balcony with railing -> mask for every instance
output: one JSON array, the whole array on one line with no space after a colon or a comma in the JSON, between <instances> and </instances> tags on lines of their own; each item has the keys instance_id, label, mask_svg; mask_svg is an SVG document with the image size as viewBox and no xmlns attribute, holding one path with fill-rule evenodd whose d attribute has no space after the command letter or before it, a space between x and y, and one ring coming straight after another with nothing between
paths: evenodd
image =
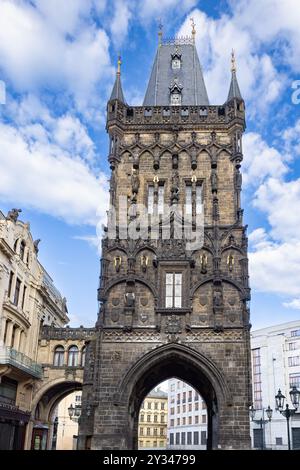
<instances>
[{"instance_id":1,"label":"balcony with railing","mask_svg":"<svg viewBox=\"0 0 300 470\"><path fill-rule=\"evenodd\" d=\"M20 370L25 373L38 379L42 377L42 366L37 363L24 354L10 347L0 346L0 365L8 365Z\"/></svg>"}]
</instances>

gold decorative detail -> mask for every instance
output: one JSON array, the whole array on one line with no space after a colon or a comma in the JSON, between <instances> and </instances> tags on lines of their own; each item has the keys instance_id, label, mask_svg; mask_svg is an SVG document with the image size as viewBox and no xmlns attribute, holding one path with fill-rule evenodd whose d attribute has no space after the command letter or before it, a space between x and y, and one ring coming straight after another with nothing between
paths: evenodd
<instances>
[{"instance_id":1,"label":"gold decorative detail","mask_svg":"<svg viewBox=\"0 0 300 470\"><path fill-rule=\"evenodd\" d=\"M230 272L231 271L233 270L234 262L234 257L231 253L229 256L228 254L227 260L227 264L229 268Z\"/></svg>"},{"instance_id":2,"label":"gold decorative detail","mask_svg":"<svg viewBox=\"0 0 300 470\"><path fill-rule=\"evenodd\" d=\"M121 68L122 60L121 62L121 57L119 54L117 64L117 74L119 74L120 76L121 72Z\"/></svg>"},{"instance_id":3,"label":"gold decorative detail","mask_svg":"<svg viewBox=\"0 0 300 470\"><path fill-rule=\"evenodd\" d=\"M201 268L201 273L205 274L207 271L207 261L208 259L206 254L204 253L203 253L200 258Z\"/></svg>"},{"instance_id":4,"label":"gold decorative detail","mask_svg":"<svg viewBox=\"0 0 300 470\"><path fill-rule=\"evenodd\" d=\"M114 265L117 272L119 272L122 262L122 258L120 256L116 256L115 258L114 256Z\"/></svg>"},{"instance_id":5,"label":"gold decorative detail","mask_svg":"<svg viewBox=\"0 0 300 470\"><path fill-rule=\"evenodd\" d=\"M156 174L153 179L154 184L155 183L159 183L159 178Z\"/></svg>"},{"instance_id":6,"label":"gold decorative detail","mask_svg":"<svg viewBox=\"0 0 300 470\"><path fill-rule=\"evenodd\" d=\"M196 31L195 27L196 25L194 21L194 18L191 17L190 19L192 28L192 35L193 43L195 43L195 39Z\"/></svg>"},{"instance_id":7,"label":"gold decorative detail","mask_svg":"<svg viewBox=\"0 0 300 470\"><path fill-rule=\"evenodd\" d=\"M148 256L143 256L145 255L141 256L141 266L143 271L145 272L147 268L149 260Z\"/></svg>"},{"instance_id":8,"label":"gold decorative detail","mask_svg":"<svg viewBox=\"0 0 300 470\"><path fill-rule=\"evenodd\" d=\"M232 72L236 72L236 64L235 53L234 49L232 49L231 56L231 70Z\"/></svg>"},{"instance_id":9,"label":"gold decorative detail","mask_svg":"<svg viewBox=\"0 0 300 470\"><path fill-rule=\"evenodd\" d=\"M192 183L196 183L197 182L197 178L196 175L192 175L191 180Z\"/></svg>"}]
</instances>

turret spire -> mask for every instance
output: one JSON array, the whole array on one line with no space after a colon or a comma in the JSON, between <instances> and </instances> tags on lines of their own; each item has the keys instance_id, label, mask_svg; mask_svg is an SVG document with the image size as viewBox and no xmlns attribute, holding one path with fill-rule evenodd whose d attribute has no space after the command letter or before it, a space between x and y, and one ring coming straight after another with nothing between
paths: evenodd
<instances>
[{"instance_id":1,"label":"turret spire","mask_svg":"<svg viewBox=\"0 0 300 470\"><path fill-rule=\"evenodd\" d=\"M240 91L237 79L236 72L236 63L235 54L234 50L232 50L231 55L231 71L232 75L231 80L230 87L228 95L227 102L235 98L242 100L243 99Z\"/></svg>"},{"instance_id":2,"label":"turret spire","mask_svg":"<svg viewBox=\"0 0 300 470\"><path fill-rule=\"evenodd\" d=\"M121 68L122 60L121 62L121 57L120 55L118 56L116 77L113 89L111 94L110 101L113 100L118 100L121 102L126 103L123 92L121 82Z\"/></svg>"}]
</instances>

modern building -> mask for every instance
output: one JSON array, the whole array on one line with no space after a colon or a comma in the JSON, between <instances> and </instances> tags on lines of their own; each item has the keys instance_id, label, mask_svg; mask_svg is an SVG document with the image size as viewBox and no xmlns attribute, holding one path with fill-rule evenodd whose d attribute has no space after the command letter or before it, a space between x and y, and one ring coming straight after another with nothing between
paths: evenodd
<instances>
[{"instance_id":1,"label":"modern building","mask_svg":"<svg viewBox=\"0 0 300 470\"><path fill-rule=\"evenodd\" d=\"M0 449L23 449L27 425L31 418L30 413L35 384L42 376L42 368L37 360L39 333L42 325L64 326L68 321L66 302L54 285L52 279L38 260L38 244L40 240L33 241L29 224L18 220L20 210L12 209L6 216L0 211L0 374L1 378L0 389Z\"/></svg>"},{"instance_id":2,"label":"modern building","mask_svg":"<svg viewBox=\"0 0 300 470\"><path fill-rule=\"evenodd\" d=\"M139 416L139 429L138 433L139 445L139 449L151 449L153 448L166 449L167 443L168 406L168 394L160 389L155 389L150 392L142 403Z\"/></svg>"},{"instance_id":3,"label":"modern building","mask_svg":"<svg viewBox=\"0 0 300 470\"><path fill-rule=\"evenodd\" d=\"M253 399L253 406L257 410L254 418L257 422L261 419L267 420L266 409L269 405L273 411L272 420L261 427L260 423L251 422L251 430L252 446L255 448L288 449L287 428L287 420L276 410L275 397L280 389L292 409L289 393L293 385L300 389L300 321L293 321L257 330L251 333L252 365ZM291 448L300 449L300 408L290 420Z\"/></svg>"},{"instance_id":4,"label":"modern building","mask_svg":"<svg viewBox=\"0 0 300 470\"><path fill-rule=\"evenodd\" d=\"M168 381L168 405L169 409L168 424L168 449L183 449L190 450L195 449L202 450L206 449L207 442L207 417L206 404L199 394L190 386L184 382L174 378Z\"/></svg>"}]
</instances>

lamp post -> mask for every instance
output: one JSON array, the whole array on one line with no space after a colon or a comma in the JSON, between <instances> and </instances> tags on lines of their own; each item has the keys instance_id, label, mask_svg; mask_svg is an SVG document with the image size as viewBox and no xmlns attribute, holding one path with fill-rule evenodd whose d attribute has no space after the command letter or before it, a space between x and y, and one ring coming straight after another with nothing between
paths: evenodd
<instances>
[{"instance_id":1,"label":"lamp post","mask_svg":"<svg viewBox=\"0 0 300 470\"><path fill-rule=\"evenodd\" d=\"M290 398L294 409L291 409L287 403L284 410L284 402L286 397L282 394L281 390L279 389L277 394L275 397L276 405L276 409L286 418L287 426L288 446L288 450L291 450L290 433L290 428L289 423L291 416L293 416L296 412L299 406L300 395L300 391L294 386L293 385L292 389L289 394L290 394Z\"/></svg>"},{"instance_id":2,"label":"lamp post","mask_svg":"<svg viewBox=\"0 0 300 470\"><path fill-rule=\"evenodd\" d=\"M265 443L264 432L265 424L271 421L272 417L273 410L271 409L269 405L266 409L262 407L262 417L259 419L255 420L255 415L257 410L251 404L250 411L251 420L257 424L261 425L260 426L262 438L261 439L261 448L263 451L265 447ZM267 417L269 419L264 419L264 411L266 411Z\"/></svg>"},{"instance_id":3,"label":"lamp post","mask_svg":"<svg viewBox=\"0 0 300 470\"><path fill-rule=\"evenodd\" d=\"M81 416L81 405L77 404L74 407L71 403L70 407L68 407L68 412L70 419L76 422L78 422Z\"/></svg>"}]
</instances>

